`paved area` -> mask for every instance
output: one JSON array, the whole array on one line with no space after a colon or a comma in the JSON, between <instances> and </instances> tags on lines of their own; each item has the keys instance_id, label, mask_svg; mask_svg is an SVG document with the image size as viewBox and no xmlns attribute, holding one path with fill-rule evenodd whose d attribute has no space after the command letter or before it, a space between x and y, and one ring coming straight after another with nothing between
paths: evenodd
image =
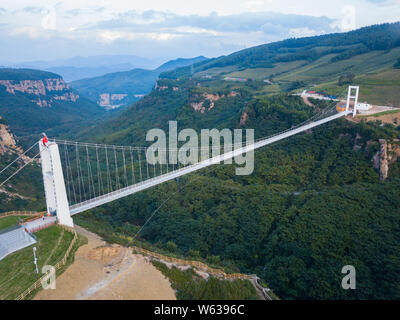
<instances>
[{"instance_id":1,"label":"paved area","mask_svg":"<svg viewBox=\"0 0 400 320\"><path fill-rule=\"evenodd\" d=\"M56 217L50 216L46 217L40 218L30 221L25 224L25 228L29 231L31 232L44 227L52 224L56 221Z\"/></svg>"}]
</instances>

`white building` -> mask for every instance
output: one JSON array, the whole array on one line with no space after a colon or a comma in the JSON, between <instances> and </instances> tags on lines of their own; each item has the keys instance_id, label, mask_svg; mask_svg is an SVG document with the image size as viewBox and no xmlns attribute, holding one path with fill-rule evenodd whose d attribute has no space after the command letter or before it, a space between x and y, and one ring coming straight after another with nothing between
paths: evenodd
<instances>
[{"instance_id":1,"label":"white building","mask_svg":"<svg viewBox=\"0 0 400 320\"><path fill-rule=\"evenodd\" d=\"M366 103L358 103L357 105L357 109L362 111L366 111L371 109L371 105Z\"/></svg>"}]
</instances>

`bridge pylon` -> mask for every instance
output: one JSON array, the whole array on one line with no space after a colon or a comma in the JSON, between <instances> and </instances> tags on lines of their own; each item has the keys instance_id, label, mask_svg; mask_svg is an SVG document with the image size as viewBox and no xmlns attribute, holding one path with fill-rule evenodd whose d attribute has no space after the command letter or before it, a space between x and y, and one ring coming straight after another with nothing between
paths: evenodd
<instances>
[{"instance_id":1,"label":"bridge pylon","mask_svg":"<svg viewBox=\"0 0 400 320\"><path fill-rule=\"evenodd\" d=\"M58 223L66 226L73 227L73 220L70 214L69 205L65 185L58 145L54 142L44 142L40 139L39 144L42 170L45 194L48 215L52 215L56 214L58 221Z\"/></svg>"},{"instance_id":2,"label":"bridge pylon","mask_svg":"<svg viewBox=\"0 0 400 320\"><path fill-rule=\"evenodd\" d=\"M359 92L359 86L349 86L348 89L348 93L346 107L346 112L349 112L350 102L352 98L354 100L353 113L353 119L356 115L357 111L358 100ZM353 95L353 91L355 90L355 92Z\"/></svg>"}]
</instances>

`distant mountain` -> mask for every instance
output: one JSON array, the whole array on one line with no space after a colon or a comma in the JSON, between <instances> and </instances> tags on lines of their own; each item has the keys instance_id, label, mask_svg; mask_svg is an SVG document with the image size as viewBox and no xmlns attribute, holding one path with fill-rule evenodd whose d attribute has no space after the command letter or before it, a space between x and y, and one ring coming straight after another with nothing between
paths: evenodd
<instances>
[{"instance_id":1,"label":"distant mountain","mask_svg":"<svg viewBox=\"0 0 400 320\"><path fill-rule=\"evenodd\" d=\"M202 61L209 60L205 57L203 56L199 56L191 59L180 58L173 60L171 60L163 64L156 69L157 71L162 72L170 70L173 70L177 68L188 66Z\"/></svg>"},{"instance_id":2,"label":"distant mountain","mask_svg":"<svg viewBox=\"0 0 400 320\"><path fill-rule=\"evenodd\" d=\"M68 82L81 79L103 75L107 73L117 72L130 70L136 68L154 69L159 63L159 61L141 57L129 55L99 55L101 56L82 57L78 56L67 59L61 59L50 61L33 61L21 63L8 63L8 66L20 68L28 68L45 70L59 74Z\"/></svg>"},{"instance_id":3,"label":"distant mountain","mask_svg":"<svg viewBox=\"0 0 400 320\"><path fill-rule=\"evenodd\" d=\"M50 61L37 61L27 62L20 65L34 65L41 68L47 68L57 66L86 67L96 67L104 65L105 66L124 64L139 66L146 68L150 68L156 64L157 62L150 59L137 56L129 55L100 55L96 56L83 57L78 56L66 59L61 59Z\"/></svg>"},{"instance_id":4,"label":"distant mountain","mask_svg":"<svg viewBox=\"0 0 400 320\"><path fill-rule=\"evenodd\" d=\"M43 69L55 73L62 75L66 82L70 82L82 79L93 77L101 76L105 74L110 73L119 72L133 69L136 66L129 64L121 64L117 65L108 66L88 67L81 67L61 66L57 66Z\"/></svg>"},{"instance_id":5,"label":"distant mountain","mask_svg":"<svg viewBox=\"0 0 400 320\"><path fill-rule=\"evenodd\" d=\"M83 98L64 81L62 77L56 74L39 70L25 69L8 69L0 69L0 116L6 119L11 129L16 135L24 137L37 137L37 135L44 131L51 135L59 135L69 131L93 120L103 115L105 112L94 103L87 99Z\"/></svg>"},{"instance_id":6,"label":"distant mountain","mask_svg":"<svg viewBox=\"0 0 400 320\"><path fill-rule=\"evenodd\" d=\"M189 66L198 62L208 60L204 57L200 56L190 59L181 58L169 61L154 70L138 69L134 69L129 71L105 74L103 76L79 80L71 82L71 86L84 95L101 106L110 109L117 108L137 101L152 90L160 73L166 71L185 66Z\"/></svg>"}]
</instances>

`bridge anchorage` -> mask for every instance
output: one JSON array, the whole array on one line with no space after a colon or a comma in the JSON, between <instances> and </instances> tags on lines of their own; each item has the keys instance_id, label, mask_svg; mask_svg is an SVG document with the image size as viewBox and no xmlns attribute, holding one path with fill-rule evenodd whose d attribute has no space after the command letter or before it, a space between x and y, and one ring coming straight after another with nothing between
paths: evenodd
<instances>
[{"instance_id":1,"label":"bridge anchorage","mask_svg":"<svg viewBox=\"0 0 400 320\"><path fill-rule=\"evenodd\" d=\"M346 109L337 113L335 101L332 108L325 109L303 123L275 135L258 139L252 143L245 146L241 143L222 153L220 149L215 153L213 149L210 156L205 159L200 157L198 162L185 165L178 165L171 163L165 163L149 164L146 158L146 148L138 147L107 145L58 140L39 141L40 154L47 209L47 214L57 217L58 223L70 227L74 226L72 216L79 213L127 196L179 177L242 155L281 140L350 114L354 117L357 111L358 92L360 88L350 86L348 90ZM351 99L355 100L351 104Z\"/></svg>"}]
</instances>

